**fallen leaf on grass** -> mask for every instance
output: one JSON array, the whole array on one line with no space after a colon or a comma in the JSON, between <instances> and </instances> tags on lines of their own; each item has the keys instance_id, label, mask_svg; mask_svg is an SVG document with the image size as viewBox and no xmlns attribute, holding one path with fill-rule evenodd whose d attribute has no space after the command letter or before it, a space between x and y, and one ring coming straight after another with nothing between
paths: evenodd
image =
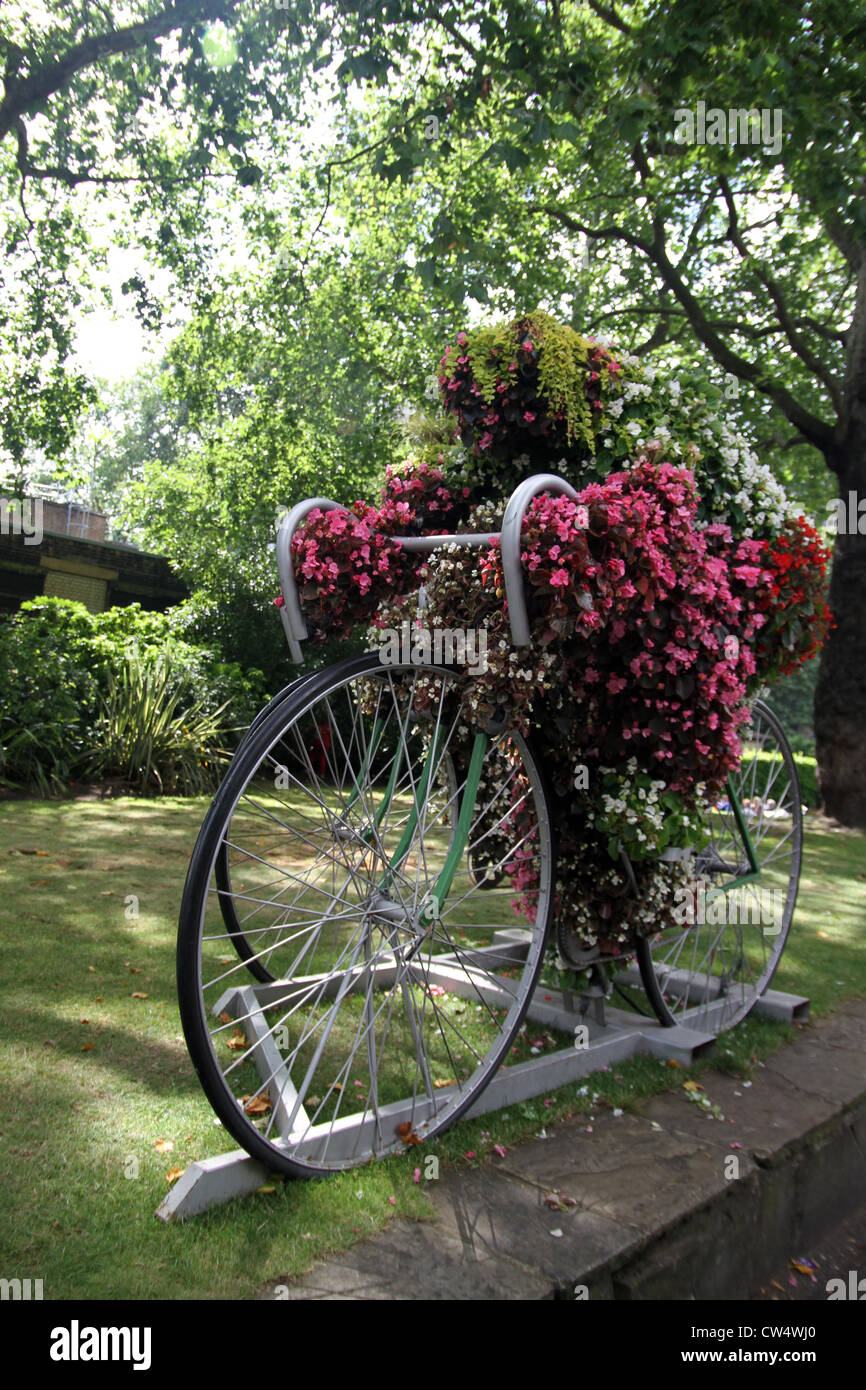
<instances>
[{"instance_id":1,"label":"fallen leaf on grass","mask_svg":"<svg viewBox=\"0 0 866 1390\"><path fill-rule=\"evenodd\" d=\"M420 1146L422 1142L415 1132L410 1122L404 1122L397 1126L397 1133L403 1143L409 1146Z\"/></svg>"},{"instance_id":2,"label":"fallen leaf on grass","mask_svg":"<svg viewBox=\"0 0 866 1390\"><path fill-rule=\"evenodd\" d=\"M174 1183L187 1170L184 1168L180 1168L179 1166L175 1166L166 1173L166 1180L170 1183Z\"/></svg>"},{"instance_id":3,"label":"fallen leaf on grass","mask_svg":"<svg viewBox=\"0 0 866 1390\"><path fill-rule=\"evenodd\" d=\"M692 1080L689 1080L683 1083L683 1089L693 1093L701 1092L704 1088L698 1083Z\"/></svg>"},{"instance_id":4,"label":"fallen leaf on grass","mask_svg":"<svg viewBox=\"0 0 866 1390\"><path fill-rule=\"evenodd\" d=\"M239 1098L246 1114L251 1115L262 1115L268 1112L271 1108L270 1100L265 1096L257 1096L253 1099L250 1095Z\"/></svg>"},{"instance_id":5,"label":"fallen leaf on grass","mask_svg":"<svg viewBox=\"0 0 866 1390\"><path fill-rule=\"evenodd\" d=\"M155 1144L155 1151L159 1153L173 1151L174 1145L172 1141L158 1140Z\"/></svg>"},{"instance_id":6,"label":"fallen leaf on grass","mask_svg":"<svg viewBox=\"0 0 866 1390\"><path fill-rule=\"evenodd\" d=\"M136 991L131 994L131 998L140 999L146 999L149 997L147 993Z\"/></svg>"},{"instance_id":7,"label":"fallen leaf on grass","mask_svg":"<svg viewBox=\"0 0 866 1390\"><path fill-rule=\"evenodd\" d=\"M683 1069L683 1064L675 1059L669 1059L667 1063L668 1067Z\"/></svg>"},{"instance_id":8,"label":"fallen leaf on grass","mask_svg":"<svg viewBox=\"0 0 866 1390\"><path fill-rule=\"evenodd\" d=\"M256 1189L257 1194L267 1195L274 1193L276 1189L275 1185L266 1184Z\"/></svg>"},{"instance_id":9,"label":"fallen leaf on grass","mask_svg":"<svg viewBox=\"0 0 866 1390\"><path fill-rule=\"evenodd\" d=\"M79 1025L90 1025L91 1021L86 1017L82 1017L79 1021Z\"/></svg>"},{"instance_id":10,"label":"fallen leaf on grass","mask_svg":"<svg viewBox=\"0 0 866 1390\"><path fill-rule=\"evenodd\" d=\"M789 1267L797 1272L810 1278L813 1282L817 1282L814 1272L812 1262L801 1259L791 1259L789 1262Z\"/></svg>"},{"instance_id":11,"label":"fallen leaf on grass","mask_svg":"<svg viewBox=\"0 0 866 1390\"><path fill-rule=\"evenodd\" d=\"M95 1043L89 1042L82 1046L81 1051L83 1052L87 1052L95 1049Z\"/></svg>"},{"instance_id":12,"label":"fallen leaf on grass","mask_svg":"<svg viewBox=\"0 0 866 1390\"><path fill-rule=\"evenodd\" d=\"M228 1048L232 1050L244 1050L247 1046L247 1041L245 1035L236 1028L230 1037L226 1040Z\"/></svg>"},{"instance_id":13,"label":"fallen leaf on grass","mask_svg":"<svg viewBox=\"0 0 866 1390\"><path fill-rule=\"evenodd\" d=\"M443 1079L434 1079L434 1088L439 1089L456 1084L456 1079Z\"/></svg>"},{"instance_id":14,"label":"fallen leaf on grass","mask_svg":"<svg viewBox=\"0 0 866 1390\"><path fill-rule=\"evenodd\" d=\"M226 1011L222 1011L218 1017L220 1022L227 1024L230 1024L234 1022L233 1018Z\"/></svg>"}]
</instances>

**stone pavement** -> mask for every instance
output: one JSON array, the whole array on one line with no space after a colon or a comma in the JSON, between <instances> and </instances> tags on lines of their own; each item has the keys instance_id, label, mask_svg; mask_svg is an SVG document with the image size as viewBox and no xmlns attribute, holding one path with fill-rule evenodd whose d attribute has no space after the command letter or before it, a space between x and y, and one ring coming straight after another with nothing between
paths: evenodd
<instances>
[{"instance_id":1,"label":"stone pavement","mask_svg":"<svg viewBox=\"0 0 866 1390\"><path fill-rule=\"evenodd\" d=\"M548 1137L523 1144L479 1170L449 1172L429 1187L436 1218L427 1224L399 1220L385 1231L321 1263L289 1287L289 1297L296 1300L517 1299L742 1299L790 1257L804 1252L866 1198L866 1002L852 1000L830 1018L803 1026L799 1037L758 1068L751 1085L712 1070L700 1077L704 1092L726 1117L721 1123L679 1090L644 1102L638 1115L597 1112L590 1135L584 1119L561 1123ZM551 1209L544 1199L554 1190L577 1201L563 1210ZM260 1297L273 1297L273 1283Z\"/></svg>"}]
</instances>

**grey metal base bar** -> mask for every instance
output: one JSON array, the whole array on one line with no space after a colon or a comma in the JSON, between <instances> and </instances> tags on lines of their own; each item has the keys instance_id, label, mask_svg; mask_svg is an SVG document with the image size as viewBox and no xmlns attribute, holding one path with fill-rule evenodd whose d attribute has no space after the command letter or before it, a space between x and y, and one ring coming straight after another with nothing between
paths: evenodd
<instances>
[{"instance_id":1,"label":"grey metal base bar","mask_svg":"<svg viewBox=\"0 0 866 1390\"><path fill-rule=\"evenodd\" d=\"M605 1005L603 1026L585 1011L587 1001L544 986L535 992L527 1016L542 1024L571 1034L582 1024L588 1033L576 1036L576 1046L501 1068L467 1113L470 1118L527 1100L579 1079L605 1066L642 1053L678 1061L685 1066L713 1054L716 1036L684 1026L664 1028L656 1022ZM176 1182L154 1214L163 1221L181 1220L239 1196L249 1195L269 1180L269 1170L240 1149L214 1158L193 1162ZM808 1016L809 1000L769 989L753 1008L757 1015L784 1021L804 1021ZM399 1102L393 1109L398 1121Z\"/></svg>"}]
</instances>

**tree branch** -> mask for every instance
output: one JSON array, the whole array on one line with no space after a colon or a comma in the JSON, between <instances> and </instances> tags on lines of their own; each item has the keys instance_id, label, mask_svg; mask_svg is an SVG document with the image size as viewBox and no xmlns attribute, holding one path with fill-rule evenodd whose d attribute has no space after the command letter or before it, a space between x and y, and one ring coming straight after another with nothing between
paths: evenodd
<instances>
[{"instance_id":1,"label":"tree branch","mask_svg":"<svg viewBox=\"0 0 866 1390\"><path fill-rule=\"evenodd\" d=\"M17 116L14 123L17 140L16 164L22 176L22 189L26 179L50 179L73 188L85 183L101 185L113 185L133 183L146 183L150 181L146 175L121 175L117 174L99 175L84 170L74 171L62 166L51 165L43 167L34 165L30 159L27 129L22 118ZM186 176L172 176L160 175L158 181L161 186L173 185L184 186L197 182L201 176L201 170L197 174ZM234 178L234 173L231 169L208 174L207 178Z\"/></svg>"},{"instance_id":2,"label":"tree branch","mask_svg":"<svg viewBox=\"0 0 866 1390\"><path fill-rule=\"evenodd\" d=\"M177 0L145 21L85 38L23 79L19 79L16 71L7 70L4 97L0 105L0 142L14 129L17 118L30 112L66 86L81 71L108 57L131 51L174 30L196 22L221 18L237 8L240 0Z\"/></svg>"},{"instance_id":3,"label":"tree branch","mask_svg":"<svg viewBox=\"0 0 866 1390\"><path fill-rule=\"evenodd\" d=\"M621 18L612 5L610 7L603 5L597 0L587 0L589 6L597 16L601 18L607 23L624 34L629 35L633 32L631 27Z\"/></svg>"},{"instance_id":4,"label":"tree branch","mask_svg":"<svg viewBox=\"0 0 866 1390\"><path fill-rule=\"evenodd\" d=\"M702 306L688 287L667 255L663 221L654 209L653 214L653 240L648 243L616 226L594 229L580 223L559 209L541 205L533 205L533 210L540 211L576 231L610 240L617 239L640 250L655 267L664 283L681 306L695 334L723 369L751 385L774 402L785 416L809 441L826 454L833 446L834 430L829 424L802 406L786 388L774 382L756 365L732 350L714 329ZM633 157L644 185L649 171L642 149L634 147Z\"/></svg>"},{"instance_id":5,"label":"tree branch","mask_svg":"<svg viewBox=\"0 0 866 1390\"><path fill-rule=\"evenodd\" d=\"M842 408L842 397L837 381L796 330L780 287L764 265L754 257L740 234L737 211L726 177L720 174L719 183L728 211L728 237L742 258L752 266L774 305L777 319L791 348L807 367L827 388L838 414Z\"/></svg>"}]
</instances>

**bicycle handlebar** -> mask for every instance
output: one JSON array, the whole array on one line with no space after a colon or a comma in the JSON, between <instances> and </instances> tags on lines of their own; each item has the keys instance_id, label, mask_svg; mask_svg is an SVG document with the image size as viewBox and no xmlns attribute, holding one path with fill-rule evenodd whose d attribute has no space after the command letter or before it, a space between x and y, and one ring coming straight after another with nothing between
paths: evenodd
<instances>
[{"instance_id":1,"label":"bicycle handlebar","mask_svg":"<svg viewBox=\"0 0 866 1390\"><path fill-rule=\"evenodd\" d=\"M504 514L501 532L421 536L390 536L410 553L420 553L451 545L478 548L499 540L512 641L515 646L527 646L530 640L530 625L524 596L520 549L522 522L531 501L542 492L562 493L575 502L579 494L567 481L554 474L542 474L523 480L511 495ZM298 663L303 659L299 643L309 636L303 616L291 556L292 539L300 524L313 509L345 510L342 505L325 498L314 498L298 503L283 519L277 533L276 549L277 563L284 605L279 609L292 660Z\"/></svg>"}]
</instances>

